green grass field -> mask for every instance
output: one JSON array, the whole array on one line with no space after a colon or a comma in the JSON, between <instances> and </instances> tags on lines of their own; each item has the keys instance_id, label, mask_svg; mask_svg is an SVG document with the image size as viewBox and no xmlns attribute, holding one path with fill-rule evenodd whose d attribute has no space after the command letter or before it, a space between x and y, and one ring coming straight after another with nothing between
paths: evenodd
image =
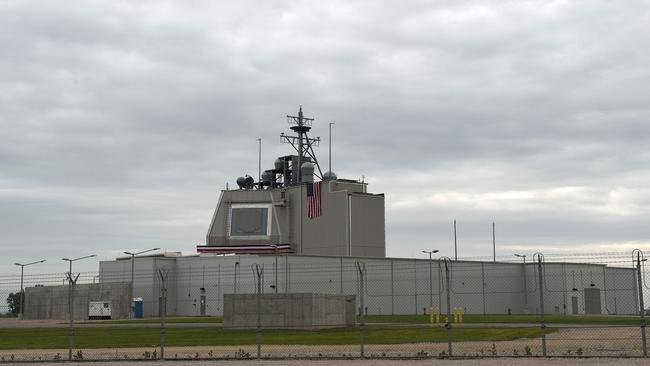
<instances>
[{"instance_id":1,"label":"green grass field","mask_svg":"<svg viewBox=\"0 0 650 366\"><path fill-rule=\"evenodd\" d=\"M77 328L73 347L80 348L155 347L159 342L159 330L150 328L101 327L101 328ZM166 330L166 346L203 346L248 345L255 344L255 330L235 330L216 328L170 328ZM353 345L359 343L359 328L336 328L319 330L264 330L262 334L264 344L287 345ZM67 330L63 328L35 328L31 329L16 328L12 329L0 329L0 349L67 348ZM446 342L447 334L445 328L431 327L403 327L375 326L369 325L366 331L365 338L367 344L389 344L431 342ZM453 330L454 341L499 341L539 337L539 328L468 328L458 327ZM546 332L555 332L555 328L548 328Z\"/></svg>"},{"instance_id":2,"label":"green grass field","mask_svg":"<svg viewBox=\"0 0 650 366\"><path fill-rule=\"evenodd\" d=\"M546 324L574 324L585 325L589 324L598 325L639 325L639 316L599 315L545 315ZM540 319L539 315L512 315L498 314L484 315L468 314L464 316L464 323L511 323L516 324L529 323L533 324L538 323ZM427 324L429 321L429 315L369 315L365 317L366 323L371 324L393 323L398 324ZM220 317L171 317L165 320L169 324L186 323L221 323L224 319ZM92 324L156 324L160 323L160 318L149 318L147 319L123 320L97 321L87 321L81 323Z\"/></svg>"},{"instance_id":3,"label":"green grass field","mask_svg":"<svg viewBox=\"0 0 650 366\"><path fill-rule=\"evenodd\" d=\"M103 325L99 327L80 327L76 329L75 348L156 347L159 342L159 327L127 327L123 325L142 324L159 324L160 318L148 319L82 322ZM191 324L186 327L171 327L166 329L166 344L170 346L202 346L247 345L255 344L255 330L224 329L219 326L223 319L219 317L171 317L165 320L168 324ZM446 342L447 336L445 328L421 326L429 322L429 317L424 315L370 315L365 317L367 328L365 337L368 344L389 344L431 342ZM464 315L464 325L454 325L453 336L455 342L470 341L502 341L526 338L534 338L539 336L539 328L535 326L527 326L523 324L535 324L539 322L539 315L470 315ZM336 328L319 330L262 330L264 344L302 345L354 345L359 343L359 328ZM61 328L12 328L0 329L0 349L67 348L67 328ZM572 316L546 315L546 321L551 327L546 329L548 333L558 331L551 325L626 325L635 326L639 324L639 318L635 316L576 315ZM200 323L215 323L214 327L194 327L190 325ZM488 327L470 327L471 323L496 324ZM498 326L502 324L522 324L521 327Z\"/></svg>"},{"instance_id":4,"label":"green grass field","mask_svg":"<svg viewBox=\"0 0 650 366\"><path fill-rule=\"evenodd\" d=\"M589 324L598 325L639 325L639 316L599 315L550 315L546 314L545 319L546 324L568 324L585 325ZM484 315L468 314L463 316L464 323L511 323L515 324L528 323L539 323L540 319L540 315L510 315L500 314ZM429 315L369 315L365 317L367 323L391 323L424 324L429 322Z\"/></svg>"}]
</instances>

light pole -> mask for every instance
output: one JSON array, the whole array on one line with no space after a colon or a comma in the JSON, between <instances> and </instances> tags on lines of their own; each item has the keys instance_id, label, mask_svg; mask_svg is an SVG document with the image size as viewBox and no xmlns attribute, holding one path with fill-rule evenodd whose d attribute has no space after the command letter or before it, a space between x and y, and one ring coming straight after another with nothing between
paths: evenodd
<instances>
[{"instance_id":1,"label":"light pole","mask_svg":"<svg viewBox=\"0 0 650 366\"><path fill-rule=\"evenodd\" d=\"M73 286L76 282L77 278L73 278L72 271L72 262L88 258L94 257L97 255L93 254L91 255L85 256L72 259L62 258L62 260L69 262L69 270L68 275L69 285L68 300L69 322L68 349L68 360L71 361L72 359L72 342L74 333L73 324Z\"/></svg>"},{"instance_id":2,"label":"light pole","mask_svg":"<svg viewBox=\"0 0 650 366\"><path fill-rule=\"evenodd\" d=\"M153 248L146 250L142 251L133 253L134 252L124 251L123 253L131 256L131 279L130 283L131 291L131 296L133 300L134 296L134 260L136 255L138 255L149 252L161 249L159 248ZM132 300L131 309L130 313L130 317L133 318L134 310L134 305Z\"/></svg>"},{"instance_id":3,"label":"light pole","mask_svg":"<svg viewBox=\"0 0 650 366\"><path fill-rule=\"evenodd\" d=\"M25 264L18 263L14 263L15 265L20 266L21 266L21 277L20 290L19 315L19 319L22 320L23 318L24 312L23 308L24 304L23 283L24 273L24 267L31 265L41 263L46 261L44 260L39 260L41 261L37 261Z\"/></svg>"},{"instance_id":4,"label":"light pole","mask_svg":"<svg viewBox=\"0 0 650 366\"><path fill-rule=\"evenodd\" d=\"M432 250L430 251L424 250L421 252L428 254L429 254L429 265L430 295L430 303L429 310L430 312L433 307L433 298L432 291L433 293L432 276L432 254L439 252L439 250Z\"/></svg>"},{"instance_id":5,"label":"light pole","mask_svg":"<svg viewBox=\"0 0 650 366\"><path fill-rule=\"evenodd\" d=\"M278 251L278 246L272 243L271 247L274 248L275 265L274 270L274 288L276 295L278 291L278 255L277 257Z\"/></svg>"},{"instance_id":6,"label":"light pole","mask_svg":"<svg viewBox=\"0 0 650 366\"><path fill-rule=\"evenodd\" d=\"M454 248L455 258L453 258L457 261L458 260L457 253L457 231L456 226L456 222L455 218L453 223L454 235Z\"/></svg>"},{"instance_id":7,"label":"light pole","mask_svg":"<svg viewBox=\"0 0 650 366\"><path fill-rule=\"evenodd\" d=\"M332 173L331 164L331 149L332 143L331 139L332 135L332 125L336 124L334 123L336 122L330 122L329 125L329 172Z\"/></svg>"},{"instance_id":8,"label":"light pole","mask_svg":"<svg viewBox=\"0 0 650 366\"><path fill-rule=\"evenodd\" d=\"M526 261L526 255L523 255L515 253L514 256L518 257L523 259L523 265L524 263L523 270L523 284L524 294L525 304L524 311L526 312L528 311L527 294L527 288L526 269L526 265L525 267Z\"/></svg>"}]
</instances>

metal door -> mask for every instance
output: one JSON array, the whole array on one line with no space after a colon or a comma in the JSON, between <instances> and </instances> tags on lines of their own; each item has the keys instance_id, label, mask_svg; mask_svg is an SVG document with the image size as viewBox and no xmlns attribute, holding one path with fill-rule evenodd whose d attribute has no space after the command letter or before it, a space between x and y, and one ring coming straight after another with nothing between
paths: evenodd
<instances>
[{"instance_id":1,"label":"metal door","mask_svg":"<svg viewBox=\"0 0 650 366\"><path fill-rule=\"evenodd\" d=\"M202 316L206 316L206 296L204 295L203 294L200 298L200 315Z\"/></svg>"},{"instance_id":2,"label":"metal door","mask_svg":"<svg viewBox=\"0 0 650 366\"><path fill-rule=\"evenodd\" d=\"M578 308L578 297L576 296L572 296L571 299L572 311L571 313L575 315L579 313Z\"/></svg>"},{"instance_id":3,"label":"metal door","mask_svg":"<svg viewBox=\"0 0 650 366\"><path fill-rule=\"evenodd\" d=\"M602 311L601 306L601 292L599 288L595 288L591 287L591 288L584 288L585 314L601 314Z\"/></svg>"}]
</instances>

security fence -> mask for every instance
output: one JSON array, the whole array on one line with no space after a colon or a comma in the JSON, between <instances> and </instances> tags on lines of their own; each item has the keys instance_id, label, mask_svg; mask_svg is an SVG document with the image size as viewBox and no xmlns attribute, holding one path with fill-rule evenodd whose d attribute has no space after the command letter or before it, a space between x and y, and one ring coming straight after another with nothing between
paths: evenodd
<instances>
[{"instance_id":1,"label":"security fence","mask_svg":"<svg viewBox=\"0 0 650 366\"><path fill-rule=\"evenodd\" d=\"M271 255L179 257L143 257L101 263L99 273L0 276L0 295L10 300L0 312L22 313L24 319L7 316L0 320L0 358L1 362L52 360L157 359L326 358L530 357L535 356L584 357L647 357L644 307L648 286L642 251L565 258L537 253L519 261L459 261L444 257L429 260ZM22 305L19 294L21 280L26 290Z\"/></svg>"}]
</instances>

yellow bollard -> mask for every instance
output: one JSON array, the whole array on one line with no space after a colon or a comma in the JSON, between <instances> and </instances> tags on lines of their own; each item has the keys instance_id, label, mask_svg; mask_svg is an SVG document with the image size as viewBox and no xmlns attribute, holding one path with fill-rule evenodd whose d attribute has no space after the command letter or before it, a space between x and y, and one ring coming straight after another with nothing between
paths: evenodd
<instances>
[{"instance_id":1,"label":"yellow bollard","mask_svg":"<svg viewBox=\"0 0 650 366\"><path fill-rule=\"evenodd\" d=\"M431 326L435 325L434 324L434 317L433 308L429 307L428 309L430 325Z\"/></svg>"},{"instance_id":2,"label":"yellow bollard","mask_svg":"<svg viewBox=\"0 0 650 366\"><path fill-rule=\"evenodd\" d=\"M453 319L454 323L458 323L459 319L459 313L457 308L454 308L453 311Z\"/></svg>"},{"instance_id":3,"label":"yellow bollard","mask_svg":"<svg viewBox=\"0 0 650 366\"><path fill-rule=\"evenodd\" d=\"M464 312L462 308L459 308L459 322L462 323L463 323L463 318Z\"/></svg>"},{"instance_id":4,"label":"yellow bollard","mask_svg":"<svg viewBox=\"0 0 650 366\"><path fill-rule=\"evenodd\" d=\"M440 310L437 306L434 310L435 323L440 323Z\"/></svg>"}]
</instances>

